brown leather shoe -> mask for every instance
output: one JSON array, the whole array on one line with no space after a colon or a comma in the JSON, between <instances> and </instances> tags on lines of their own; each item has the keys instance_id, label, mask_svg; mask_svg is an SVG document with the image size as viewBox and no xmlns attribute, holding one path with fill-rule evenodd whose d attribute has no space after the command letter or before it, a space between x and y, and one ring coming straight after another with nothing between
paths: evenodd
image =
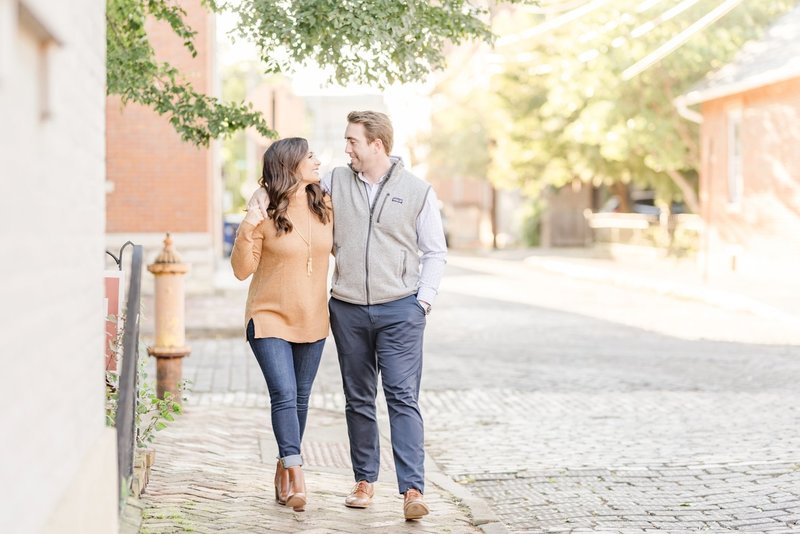
<instances>
[{"instance_id":1,"label":"brown leather shoe","mask_svg":"<svg viewBox=\"0 0 800 534\"><path fill-rule=\"evenodd\" d=\"M353 488L350 494L345 498L345 506L353 508L367 508L371 502L374 495L374 491L373 484L366 481L365 479L357 483Z\"/></svg>"},{"instance_id":2,"label":"brown leather shoe","mask_svg":"<svg viewBox=\"0 0 800 534\"><path fill-rule=\"evenodd\" d=\"M419 519L428 514L430 511L423 499L423 495L417 490L413 488L407 490L404 496L404 504L403 508L404 512L404 516L406 520L414 520Z\"/></svg>"},{"instance_id":3,"label":"brown leather shoe","mask_svg":"<svg viewBox=\"0 0 800 534\"><path fill-rule=\"evenodd\" d=\"M275 491L275 500L281 505L285 505L289 486L289 473L283 466L282 462L278 459L274 481Z\"/></svg>"},{"instance_id":4,"label":"brown leather shoe","mask_svg":"<svg viewBox=\"0 0 800 534\"><path fill-rule=\"evenodd\" d=\"M307 503L306 490L303 472L301 466L293 466L287 468L289 475L289 484L286 505L293 508L295 512L303 512Z\"/></svg>"}]
</instances>

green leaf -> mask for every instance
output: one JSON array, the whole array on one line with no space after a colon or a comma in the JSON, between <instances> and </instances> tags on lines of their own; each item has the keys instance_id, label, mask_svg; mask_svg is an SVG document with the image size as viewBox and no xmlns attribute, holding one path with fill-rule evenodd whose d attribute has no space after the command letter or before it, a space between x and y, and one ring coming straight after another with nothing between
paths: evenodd
<instances>
[{"instance_id":1,"label":"green leaf","mask_svg":"<svg viewBox=\"0 0 800 534\"><path fill-rule=\"evenodd\" d=\"M422 80L430 71L444 66L446 46L470 40L491 41L487 9L467 0L446 0L439 2L424 0L393 1L389 0L286 0L245 0L234 2L203 0L200 5L215 12L226 12L238 18L233 36L256 42L266 73L284 73L310 61L331 70L333 79L342 83L357 81L385 86L392 83ZM269 138L277 135L251 106L242 102L224 102L196 91L173 66L157 60L146 30L148 17L167 23L193 57L198 53L194 43L196 32L186 24L186 13L179 3L168 0L107 0L106 19L107 93L120 96L122 103L136 102L165 115L184 141L206 147L212 138L228 136L250 127Z\"/></svg>"},{"instance_id":2,"label":"green leaf","mask_svg":"<svg viewBox=\"0 0 800 534\"><path fill-rule=\"evenodd\" d=\"M476 115L487 123L487 137L495 140L497 146L487 173L493 182L536 192L548 187L559 187L575 179L596 184L629 183L655 189L660 201L683 200L695 205L699 160L698 127L679 116L672 101L713 70L730 61L745 42L758 36L777 18L797 3L790 0L767 2L745 2L640 75L625 82L620 73L720 3L715 0L701 0L681 14L634 38L636 29L653 19L653 11L636 12L640 0L613 0L603 7L542 35L495 48L495 57L503 72L493 77L488 88L461 95L461 102L487 101ZM515 12L496 22L512 34L544 23L544 15ZM694 187L694 198L683 198L686 193L675 180L676 174ZM441 144L454 136L446 129Z\"/></svg>"}]
</instances>

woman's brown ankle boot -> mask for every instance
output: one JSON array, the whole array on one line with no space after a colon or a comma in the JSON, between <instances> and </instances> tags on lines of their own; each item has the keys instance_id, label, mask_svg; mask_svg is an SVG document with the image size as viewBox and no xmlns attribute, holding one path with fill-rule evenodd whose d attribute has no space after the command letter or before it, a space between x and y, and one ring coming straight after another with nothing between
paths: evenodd
<instances>
[{"instance_id":1,"label":"woman's brown ankle boot","mask_svg":"<svg viewBox=\"0 0 800 534\"><path fill-rule=\"evenodd\" d=\"M284 468L282 462L278 459L274 481L275 491L275 499L279 504L284 505L286 504L289 485L289 475L288 470Z\"/></svg>"},{"instance_id":2,"label":"woman's brown ankle boot","mask_svg":"<svg viewBox=\"0 0 800 534\"><path fill-rule=\"evenodd\" d=\"M293 466L286 469L288 471L289 481L289 486L286 505L292 507L295 512L304 511L307 500L305 484L303 472L301 466Z\"/></svg>"}]
</instances>

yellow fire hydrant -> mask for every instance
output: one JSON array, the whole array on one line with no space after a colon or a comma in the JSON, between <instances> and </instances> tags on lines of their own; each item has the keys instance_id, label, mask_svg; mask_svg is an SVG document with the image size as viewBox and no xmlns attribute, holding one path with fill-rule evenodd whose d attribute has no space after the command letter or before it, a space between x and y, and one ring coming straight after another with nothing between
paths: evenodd
<instances>
[{"instance_id":1,"label":"yellow fire hydrant","mask_svg":"<svg viewBox=\"0 0 800 534\"><path fill-rule=\"evenodd\" d=\"M166 391L170 392L176 402L180 403L179 385L182 379L182 358L190 354L190 347L186 345L185 332L185 305L184 276L189 270L189 265L182 263L180 255L175 251L171 237L168 232L164 241L164 248L153 264L148 265L148 270L155 275L155 345L148 348L148 353L157 359L157 396L163 399Z\"/></svg>"}]
</instances>

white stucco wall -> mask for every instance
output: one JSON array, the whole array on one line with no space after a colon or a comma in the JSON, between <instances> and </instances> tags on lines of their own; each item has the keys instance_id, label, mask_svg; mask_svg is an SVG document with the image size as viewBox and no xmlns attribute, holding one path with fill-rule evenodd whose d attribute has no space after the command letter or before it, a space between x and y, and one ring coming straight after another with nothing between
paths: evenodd
<instances>
[{"instance_id":1,"label":"white stucco wall","mask_svg":"<svg viewBox=\"0 0 800 534\"><path fill-rule=\"evenodd\" d=\"M0 241L3 252L0 267L0 427L3 435L0 445L0 532L28 533L39 532L116 532L116 468L114 432L104 426L103 344L104 197L105 153L105 2L101 0L0 0L0 195Z\"/></svg>"}]
</instances>

